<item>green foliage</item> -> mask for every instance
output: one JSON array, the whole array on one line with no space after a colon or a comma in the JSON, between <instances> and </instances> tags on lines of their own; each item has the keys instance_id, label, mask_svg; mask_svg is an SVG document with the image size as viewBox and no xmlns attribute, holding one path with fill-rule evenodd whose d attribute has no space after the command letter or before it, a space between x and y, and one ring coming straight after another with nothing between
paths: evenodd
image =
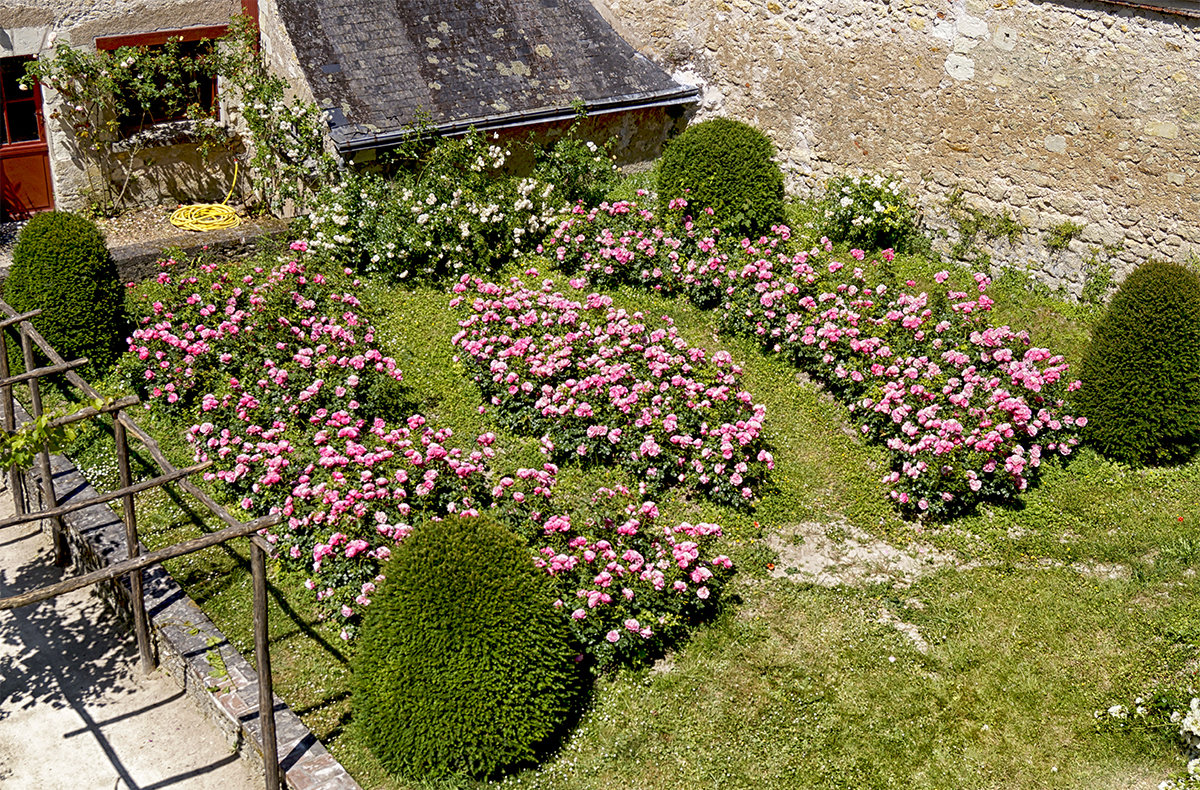
<instances>
[{"instance_id":1,"label":"green foliage","mask_svg":"<svg viewBox=\"0 0 1200 790\"><path fill-rule=\"evenodd\" d=\"M610 139L603 147L577 136L578 123L567 136L557 141L549 149L533 148L537 159L533 175L539 181L556 186L555 199L561 204L575 204L580 201L586 206L594 206L601 202L616 183L619 173L613 162L612 149L616 139Z\"/></svg>"},{"instance_id":2,"label":"green foliage","mask_svg":"<svg viewBox=\"0 0 1200 790\"><path fill-rule=\"evenodd\" d=\"M896 178L881 174L857 176L844 175L830 180L826 185L825 193L818 205L818 224L822 233L835 242L869 251L891 248L897 251L908 252L925 246L924 239L917 226L917 211L909 194Z\"/></svg>"},{"instance_id":3,"label":"green foliage","mask_svg":"<svg viewBox=\"0 0 1200 790\"><path fill-rule=\"evenodd\" d=\"M575 691L574 650L569 641L566 621L553 606L547 578L536 569L520 540L491 519L456 517L422 523L397 547L366 616L354 661L353 720L371 749L390 772L418 778L463 775L487 777L532 759L567 716Z\"/></svg>"},{"instance_id":4,"label":"green foliage","mask_svg":"<svg viewBox=\"0 0 1200 790\"><path fill-rule=\"evenodd\" d=\"M953 258L961 260L971 260L980 263L987 263L979 260L982 254L976 245L980 236L989 241L1004 239L1011 245L1018 241L1025 230L1024 226L1006 212L994 215L966 205L963 199L961 190L955 189L946 200L946 207L951 219L956 225L958 238L951 248L950 253Z\"/></svg>"},{"instance_id":5,"label":"green foliage","mask_svg":"<svg viewBox=\"0 0 1200 790\"><path fill-rule=\"evenodd\" d=\"M7 468L14 465L19 469L29 469L44 446L51 454L60 452L74 441L78 431L75 423L64 423L63 418L74 412L73 408L66 407L45 412L40 416L19 426L10 434L0 433L0 467ZM90 407L100 410L105 404L105 399L96 399L89 402Z\"/></svg>"},{"instance_id":6,"label":"green foliage","mask_svg":"<svg viewBox=\"0 0 1200 790\"><path fill-rule=\"evenodd\" d=\"M92 221L71 213L54 211L35 215L21 231L13 250L13 266L4 287L4 298L18 313L41 309L43 313L32 320L33 325L66 360L87 356L95 369L101 369L114 361L124 326L122 303L123 296L116 269L101 233Z\"/></svg>"},{"instance_id":7,"label":"green foliage","mask_svg":"<svg viewBox=\"0 0 1200 790\"><path fill-rule=\"evenodd\" d=\"M257 24L249 16L234 16L219 49L216 67L223 79L223 86L233 94L250 134L249 139L253 151L251 162L254 182L264 202L275 210L280 210L289 199L303 208L336 169L335 159L324 149L325 134L329 131L322 112L315 104L297 99L288 82L268 69L259 46Z\"/></svg>"},{"instance_id":8,"label":"green foliage","mask_svg":"<svg viewBox=\"0 0 1200 790\"><path fill-rule=\"evenodd\" d=\"M1135 465L1173 464L1191 457L1200 446L1200 278L1182 265L1153 261L1140 266L1125 280L1094 330L1083 360L1078 405L1089 421L1084 438L1108 457Z\"/></svg>"},{"instance_id":9,"label":"green foliage","mask_svg":"<svg viewBox=\"0 0 1200 790\"><path fill-rule=\"evenodd\" d=\"M715 118L690 127L668 144L659 164L657 189L660 201L665 205L677 198L685 198L696 216L709 207L715 211L713 222L729 233L752 235L784 220L784 192L782 171L772 159L776 150L764 133L746 123L724 118Z\"/></svg>"},{"instance_id":10,"label":"green foliage","mask_svg":"<svg viewBox=\"0 0 1200 790\"><path fill-rule=\"evenodd\" d=\"M1073 239L1077 238L1083 229L1082 225L1067 220L1052 227L1047 231L1045 241L1047 247L1054 252L1065 250Z\"/></svg>"},{"instance_id":11,"label":"green foliage","mask_svg":"<svg viewBox=\"0 0 1200 790\"><path fill-rule=\"evenodd\" d=\"M1085 267L1085 276L1081 296L1081 302L1088 305L1100 305L1107 299L1114 283L1114 272L1113 267L1109 259L1120 250L1120 245L1104 245L1100 247L1092 247L1084 261Z\"/></svg>"},{"instance_id":12,"label":"green foliage","mask_svg":"<svg viewBox=\"0 0 1200 790\"><path fill-rule=\"evenodd\" d=\"M224 136L216 119L216 106L204 106L204 82L214 79L218 62L212 47L184 55L180 40L173 39L160 46L121 47L113 51L76 49L62 41L56 46L53 57L36 58L26 64L26 80L38 80L55 91L61 99L50 117L62 123L75 154L95 166L87 169L89 197L97 211L110 214L119 207L134 180L132 169L138 153L145 148L149 140L132 132L148 122L152 112L168 117L186 117L195 122L192 129L205 152Z\"/></svg>"}]
</instances>

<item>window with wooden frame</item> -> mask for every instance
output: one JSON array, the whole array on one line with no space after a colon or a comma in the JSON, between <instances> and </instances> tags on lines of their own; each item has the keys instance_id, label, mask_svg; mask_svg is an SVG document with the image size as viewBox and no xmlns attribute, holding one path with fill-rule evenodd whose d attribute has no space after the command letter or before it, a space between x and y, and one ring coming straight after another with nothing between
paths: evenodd
<instances>
[{"instance_id":1,"label":"window with wooden frame","mask_svg":"<svg viewBox=\"0 0 1200 790\"><path fill-rule=\"evenodd\" d=\"M217 79L210 63L217 40L227 32L227 26L221 25L137 34L100 37L96 39L97 50L113 53L115 69L130 68L139 73L122 75L126 87L119 103L121 133L128 135L155 125L182 120L188 117L189 108L194 106L206 113L215 113L217 109Z\"/></svg>"}]
</instances>

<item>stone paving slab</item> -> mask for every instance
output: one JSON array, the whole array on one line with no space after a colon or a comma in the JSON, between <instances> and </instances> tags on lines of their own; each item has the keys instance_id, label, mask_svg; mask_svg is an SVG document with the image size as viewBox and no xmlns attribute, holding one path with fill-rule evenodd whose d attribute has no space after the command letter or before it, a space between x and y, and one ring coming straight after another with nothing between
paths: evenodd
<instances>
[{"instance_id":1,"label":"stone paving slab","mask_svg":"<svg viewBox=\"0 0 1200 790\"><path fill-rule=\"evenodd\" d=\"M168 673L162 670L142 675L132 637L118 628L111 613L91 589L86 588L34 606L0 612L0 786L20 790L153 790L158 788L244 790L263 787L261 774L238 756L236 741L205 716ZM33 523L0 531L0 597L65 579L65 573L53 565L48 540ZM12 513L11 497L4 491L0 517Z\"/></svg>"},{"instance_id":2,"label":"stone paving slab","mask_svg":"<svg viewBox=\"0 0 1200 790\"><path fill-rule=\"evenodd\" d=\"M214 624L185 593L161 565L152 565L143 572L144 598L159 666L183 691L194 710L221 733L262 787L263 748L258 714L257 673ZM276 695L273 706L276 721L277 747L286 786L295 790L362 790L286 704ZM87 507L63 517L75 574L109 565L127 557L124 524L106 504ZM98 493L66 457L51 455L51 475L58 505L94 498ZM95 594L118 616L130 620L128 584L124 581L95 585ZM32 508L40 508L40 476L33 470L26 479ZM0 595L5 595L4 569L11 567L0 553ZM29 581L14 593L57 581L57 575L47 581ZM4 747L0 742L0 783L7 789L3 774ZM18 403L15 417L22 423L30 418ZM7 536L0 532L0 552ZM150 788L170 786L153 783ZM240 790L235 784L227 790ZM203 787L221 786L216 782Z\"/></svg>"}]
</instances>

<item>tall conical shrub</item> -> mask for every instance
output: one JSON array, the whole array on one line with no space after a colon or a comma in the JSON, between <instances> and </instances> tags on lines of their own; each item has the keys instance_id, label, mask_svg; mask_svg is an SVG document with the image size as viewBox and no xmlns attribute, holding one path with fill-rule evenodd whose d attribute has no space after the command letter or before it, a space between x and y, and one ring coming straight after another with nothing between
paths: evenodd
<instances>
[{"instance_id":1,"label":"tall conical shrub","mask_svg":"<svg viewBox=\"0 0 1200 790\"><path fill-rule=\"evenodd\" d=\"M115 361L123 324L122 293L116 269L101 233L93 221L71 213L54 211L34 215L21 231L13 250L13 264L4 288L4 299L20 313L40 309L44 312L32 321L35 327L64 358L89 357L96 371Z\"/></svg>"},{"instance_id":2,"label":"tall conical shrub","mask_svg":"<svg viewBox=\"0 0 1200 790\"><path fill-rule=\"evenodd\" d=\"M1162 465L1188 460L1200 446L1200 277L1181 265L1151 261L1131 273L1114 296L1106 314L1095 327L1083 360L1077 402L1080 412L1088 418L1084 439L1107 457L1134 465Z\"/></svg>"},{"instance_id":3,"label":"tall conical shrub","mask_svg":"<svg viewBox=\"0 0 1200 790\"><path fill-rule=\"evenodd\" d=\"M456 776L488 777L531 759L565 719L572 704L576 671L567 621L554 607L547 576L535 568L526 546L514 535L489 518L452 518L420 524L399 546L384 570L385 577L366 613L353 663L353 713L355 725L388 771L413 778Z\"/></svg>"}]
</instances>

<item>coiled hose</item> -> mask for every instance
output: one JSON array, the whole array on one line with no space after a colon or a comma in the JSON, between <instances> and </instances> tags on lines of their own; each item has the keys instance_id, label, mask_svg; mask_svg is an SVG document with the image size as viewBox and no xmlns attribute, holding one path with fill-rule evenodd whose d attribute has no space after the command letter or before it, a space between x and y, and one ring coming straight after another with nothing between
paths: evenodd
<instances>
[{"instance_id":1,"label":"coiled hose","mask_svg":"<svg viewBox=\"0 0 1200 790\"><path fill-rule=\"evenodd\" d=\"M236 227L241 221L236 212L227 206L236 184L239 164L235 162L233 183L224 201L220 204L198 204L181 207L172 213L169 219L172 224L182 229L194 231L205 231Z\"/></svg>"}]
</instances>

